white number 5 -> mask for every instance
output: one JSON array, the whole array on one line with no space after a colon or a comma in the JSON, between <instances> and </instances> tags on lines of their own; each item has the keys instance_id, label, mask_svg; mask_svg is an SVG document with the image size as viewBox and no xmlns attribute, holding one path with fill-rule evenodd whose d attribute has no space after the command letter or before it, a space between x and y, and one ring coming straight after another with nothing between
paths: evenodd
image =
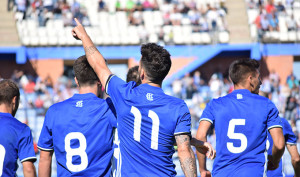
<instances>
[{"instance_id":1,"label":"white number 5","mask_svg":"<svg viewBox=\"0 0 300 177\"><path fill-rule=\"evenodd\" d=\"M227 135L230 139L236 139L241 141L241 146L237 147L233 146L233 143L231 142L227 142L227 147L230 152L235 153L240 153L244 151L246 149L247 145L247 138L244 134L240 133L236 133L234 132L236 124L237 125L245 125L245 119L231 119L229 123Z\"/></svg>"},{"instance_id":2,"label":"white number 5","mask_svg":"<svg viewBox=\"0 0 300 177\"><path fill-rule=\"evenodd\" d=\"M3 147L0 143L0 176L2 176L3 170L4 156L5 158L6 151L4 147L4 145Z\"/></svg>"}]
</instances>

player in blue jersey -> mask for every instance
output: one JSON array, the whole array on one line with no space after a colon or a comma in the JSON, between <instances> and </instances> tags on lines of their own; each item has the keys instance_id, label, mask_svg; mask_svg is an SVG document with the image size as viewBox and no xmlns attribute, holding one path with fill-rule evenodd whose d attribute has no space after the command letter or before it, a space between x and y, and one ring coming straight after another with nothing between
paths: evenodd
<instances>
[{"instance_id":1,"label":"player in blue jersey","mask_svg":"<svg viewBox=\"0 0 300 177\"><path fill-rule=\"evenodd\" d=\"M38 143L38 146L41 151L40 155L39 172L39 177L51 176L51 164L53 152L55 153L57 164L57 176L97 176L108 177L111 173L111 160L113 153L113 131L116 126L116 119L114 109L111 101L109 98L105 100L98 98L101 90L101 85L95 73L87 61L86 56L80 56L75 62L73 67L75 75L75 80L79 88L79 93L68 99L62 102L52 105L47 112Z\"/></svg>"},{"instance_id":2,"label":"player in blue jersey","mask_svg":"<svg viewBox=\"0 0 300 177\"><path fill-rule=\"evenodd\" d=\"M273 151L270 161L273 166L268 166L268 168L277 168L282 155L284 151L284 140L280 118L278 116L278 111L274 104L267 98L258 95L259 89L261 85L258 60L235 60L230 66L229 71L229 75L234 85L234 91L226 96L211 100L207 105L200 119L199 127L197 133L197 138L201 140L206 141L207 132L212 124L215 128L216 138L216 151L217 155L213 165L212 175L215 177L237 176L242 177L255 177L262 176L267 172L267 153L266 149L267 131L269 131L274 141ZM197 152L201 176L210 176L205 166L205 157L201 154Z\"/></svg>"},{"instance_id":3,"label":"player in blue jersey","mask_svg":"<svg viewBox=\"0 0 300 177\"><path fill-rule=\"evenodd\" d=\"M300 157L297 148L297 138L292 130L292 128L288 121L284 118L281 118L282 122L283 130L286 146L291 156L291 159L295 174L296 177L300 176ZM284 175L283 171L282 160L281 160L277 169L273 170L268 170L267 172L267 176L270 177L283 177ZM268 138L269 144L268 155L272 155L272 151L273 141L269 133L268 134Z\"/></svg>"},{"instance_id":4,"label":"player in blue jersey","mask_svg":"<svg viewBox=\"0 0 300 177\"><path fill-rule=\"evenodd\" d=\"M107 66L103 57L94 45L81 24L75 19L77 26L71 31L74 37L82 40L85 51L89 62L97 74L107 93L109 94L116 109L118 125L118 133L120 141L121 164L116 176L120 176L141 177L139 176L149 177L176 176L175 166L172 161L172 156L174 152L173 144L176 142L178 147L178 154L185 176L196 176L196 167L194 154L190 146L190 122L191 120L189 111L184 101L177 98L166 95L161 88L162 81L168 73L171 66L170 55L168 51L155 44L146 44L141 47L142 58L139 64L139 75L142 84L137 87L135 82L131 82L127 83L111 73Z\"/></svg>"},{"instance_id":5,"label":"player in blue jersey","mask_svg":"<svg viewBox=\"0 0 300 177\"><path fill-rule=\"evenodd\" d=\"M17 161L19 157L23 167L23 173L25 177L35 177L36 175L35 167L33 163L36 161L36 158L34 150L32 135L29 127L15 119L14 117L19 105L20 94L18 86L12 81L4 79L5 80L0 81L0 145L0 176L7 177L11 177L16 176L16 172L18 168Z\"/></svg>"}]
</instances>

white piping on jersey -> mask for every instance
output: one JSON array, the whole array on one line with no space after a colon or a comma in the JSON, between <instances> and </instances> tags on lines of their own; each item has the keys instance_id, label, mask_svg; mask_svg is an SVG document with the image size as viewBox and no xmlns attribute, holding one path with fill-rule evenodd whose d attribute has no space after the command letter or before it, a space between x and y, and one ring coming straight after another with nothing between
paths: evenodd
<instances>
[{"instance_id":1,"label":"white piping on jersey","mask_svg":"<svg viewBox=\"0 0 300 177\"><path fill-rule=\"evenodd\" d=\"M212 125L213 123L210 119L206 118L201 118L199 121L200 124L200 121L207 121L211 123Z\"/></svg>"},{"instance_id":2,"label":"white piping on jersey","mask_svg":"<svg viewBox=\"0 0 300 177\"><path fill-rule=\"evenodd\" d=\"M42 147L37 146L39 150L40 149L46 151L53 151L53 149L42 148Z\"/></svg>"},{"instance_id":3,"label":"white piping on jersey","mask_svg":"<svg viewBox=\"0 0 300 177\"><path fill-rule=\"evenodd\" d=\"M110 95L108 93L108 86L111 79L111 78L115 76L116 75L110 75L107 81L105 86L105 90L106 94Z\"/></svg>"},{"instance_id":4,"label":"white piping on jersey","mask_svg":"<svg viewBox=\"0 0 300 177\"><path fill-rule=\"evenodd\" d=\"M268 127L268 131L269 130L273 128L282 128L282 126L280 125L274 125L270 127Z\"/></svg>"},{"instance_id":5,"label":"white piping on jersey","mask_svg":"<svg viewBox=\"0 0 300 177\"><path fill-rule=\"evenodd\" d=\"M293 145L298 145L296 143L286 142L286 144Z\"/></svg>"},{"instance_id":6,"label":"white piping on jersey","mask_svg":"<svg viewBox=\"0 0 300 177\"><path fill-rule=\"evenodd\" d=\"M185 134L189 133L190 134L192 132L176 132L178 133L174 133L174 135Z\"/></svg>"},{"instance_id":7,"label":"white piping on jersey","mask_svg":"<svg viewBox=\"0 0 300 177\"><path fill-rule=\"evenodd\" d=\"M267 175L267 170L268 158L268 154L267 150L268 152L267 144L267 140L266 143L266 148L264 153L265 159L264 170L263 177L266 177Z\"/></svg>"},{"instance_id":8,"label":"white piping on jersey","mask_svg":"<svg viewBox=\"0 0 300 177\"><path fill-rule=\"evenodd\" d=\"M38 158L34 157L28 157L26 158L21 160L21 162L28 161L26 160L35 159L36 160Z\"/></svg>"},{"instance_id":9,"label":"white piping on jersey","mask_svg":"<svg viewBox=\"0 0 300 177\"><path fill-rule=\"evenodd\" d=\"M121 151L119 151L119 157L117 162L117 166L116 177L121 177L121 173L122 159Z\"/></svg>"}]
</instances>

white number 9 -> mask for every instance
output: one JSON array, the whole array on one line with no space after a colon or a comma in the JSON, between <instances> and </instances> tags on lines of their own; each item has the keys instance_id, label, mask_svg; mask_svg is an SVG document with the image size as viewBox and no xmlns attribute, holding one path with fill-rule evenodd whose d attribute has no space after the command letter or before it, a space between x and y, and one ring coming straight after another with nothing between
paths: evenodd
<instances>
[{"instance_id":1,"label":"white number 9","mask_svg":"<svg viewBox=\"0 0 300 177\"><path fill-rule=\"evenodd\" d=\"M82 133L78 132L72 132L68 134L67 134L65 138L65 142L66 158L66 164L68 169L73 172L78 172L83 170L87 168L88 164L88 157L85 151L87 146L85 137ZM77 139L79 142L79 147L77 148L71 148L70 143L72 139ZM74 156L80 156L81 160L81 163L79 164L74 165L72 162L72 157Z\"/></svg>"}]
</instances>

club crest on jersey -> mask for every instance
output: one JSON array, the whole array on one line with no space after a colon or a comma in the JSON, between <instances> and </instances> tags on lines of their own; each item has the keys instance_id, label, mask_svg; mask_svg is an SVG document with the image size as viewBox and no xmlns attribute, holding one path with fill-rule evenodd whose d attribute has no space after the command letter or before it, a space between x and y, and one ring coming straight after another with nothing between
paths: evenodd
<instances>
[{"instance_id":1,"label":"club crest on jersey","mask_svg":"<svg viewBox=\"0 0 300 177\"><path fill-rule=\"evenodd\" d=\"M153 94L151 93L147 93L146 96L147 100L152 101L153 101Z\"/></svg>"},{"instance_id":2,"label":"club crest on jersey","mask_svg":"<svg viewBox=\"0 0 300 177\"><path fill-rule=\"evenodd\" d=\"M76 107L83 107L83 101L81 100L82 101L77 101L76 103Z\"/></svg>"},{"instance_id":3,"label":"club crest on jersey","mask_svg":"<svg viewBox=\"0 0 300 177\"><path fill-rule=\"evenodd\" d=\"M237 99L243 99L243 95L241 94L237 94Z\"/></svg>"}]
</instances>

